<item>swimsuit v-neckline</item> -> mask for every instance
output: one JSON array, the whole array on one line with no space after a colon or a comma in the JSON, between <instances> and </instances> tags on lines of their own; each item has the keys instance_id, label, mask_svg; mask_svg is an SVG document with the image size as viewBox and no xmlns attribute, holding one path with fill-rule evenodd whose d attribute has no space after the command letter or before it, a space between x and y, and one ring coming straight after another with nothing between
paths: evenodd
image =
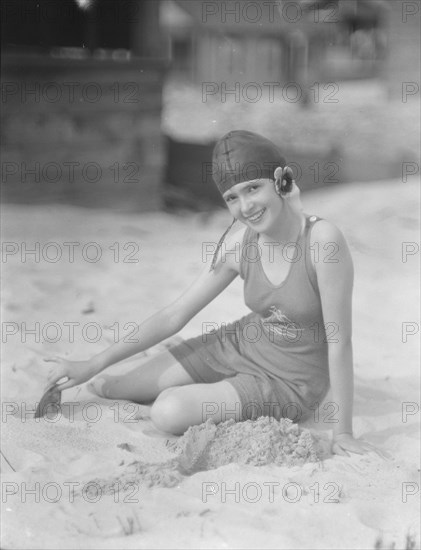
<instances>
[{"instance_id":1,"label":"swimsuit v-neckline","mask_svg":"<svg viewBox=\"0 0 421 550\"><path fill-rule=\"evenodd\" d=\"M280 284L275 284L270 280L265 271L261 259L261 255L259 252L257 260L258 267L266 282L268 284L273 288L276 289L280 288L286 284L293 270L296 261L290 260L290 264L287 274ZM300 241L305 233L306 228L308 224L309 217L305 216L301 227L299 233L294 242L288 243L286 244L297 246ZM254 239L259 248L259 238L260 234L256 232Z\"/></svg>"}]
</instances>

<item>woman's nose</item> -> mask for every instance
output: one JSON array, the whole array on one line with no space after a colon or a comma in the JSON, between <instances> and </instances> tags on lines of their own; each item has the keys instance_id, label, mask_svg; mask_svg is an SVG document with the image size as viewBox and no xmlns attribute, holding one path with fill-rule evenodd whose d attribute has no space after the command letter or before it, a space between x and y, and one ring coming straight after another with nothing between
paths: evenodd
<instances>
[{"instance_id":1,"label":"woman's nose","mask_svg":"<svg viewBox=\"0 0 421 550\"><path fill-rule=\"evenodd\" d=\"M242 214L244 215L248 215L252 211L253 205L253 201L249 198L244 197L240 197L240 209Z\"/></svg>"}]
</instances>

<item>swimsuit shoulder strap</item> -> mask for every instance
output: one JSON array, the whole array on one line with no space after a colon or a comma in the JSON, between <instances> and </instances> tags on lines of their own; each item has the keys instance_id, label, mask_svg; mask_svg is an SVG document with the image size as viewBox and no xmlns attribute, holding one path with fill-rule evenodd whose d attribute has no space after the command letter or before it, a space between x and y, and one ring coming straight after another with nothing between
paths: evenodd
<instances>
[{"instance_id":1,"label":"swimsuit shoulder strap","mask_svg":"<svg viewBox=\"0 0 421 550\"><path fill-rule=\"evenodd\" d=\"M324 219L315 215L311 215L306 217L305 238L305 265L308 277L312 287L316 294L319 295L319 291L318 287L317 276L314 266L311 260L311 247L310 249L311 241L311 231L314 224Z\"/></svg>"},{"instance_id":2,"label":"swimsuit shoulder strap","mask_svg":"<svg viewBox=\"0 0 421 550\"><path fill-rule=\"evenodd\" d=\"M256 241L256 232L251 229L252 228L247 227L244 233L243 239L241 244L240 255L240 269L239 273L241 278L244 279L247 277L250 267L251 262L248 260L247 251L245 251L249 244Z\"/></svg>"}]
</instances>

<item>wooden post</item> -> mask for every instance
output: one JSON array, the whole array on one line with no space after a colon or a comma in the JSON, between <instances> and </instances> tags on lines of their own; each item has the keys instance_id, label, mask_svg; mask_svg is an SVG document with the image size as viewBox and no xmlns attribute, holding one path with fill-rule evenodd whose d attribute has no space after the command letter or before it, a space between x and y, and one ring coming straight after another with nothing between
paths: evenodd
<instances>
[{"instance_id":1,"label":"wooden post","mask_svg":"<svg viewBox=\"0 0 421 550\"><path fill-rule=\"evenodd\" d=\"M160 0L130 0L133 4L133 15L134 13L132 28L132 50L135 56L153 58L162 58L164 55L163 37L159 26Z\"/></svg>"}]
</instances>

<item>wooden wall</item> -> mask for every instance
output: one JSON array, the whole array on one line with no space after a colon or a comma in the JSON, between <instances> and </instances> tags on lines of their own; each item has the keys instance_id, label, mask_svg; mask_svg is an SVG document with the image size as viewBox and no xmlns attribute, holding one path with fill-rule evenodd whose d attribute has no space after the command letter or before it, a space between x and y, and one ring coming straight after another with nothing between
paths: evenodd
<instances>
[{"instance_id":1,"label":"wooden wall","mask_svg":"<svg viewBox=\"0 0 421 550\"><path fill-rule=\"evenodd\" d=\"M33 203L48 201L62 201L91 207L110 206L127 211L159 209L161 203L160 194L165 159L161 131L162 87L165 67L162 59L138 59L127 61L55 58L47 55L11 55L3 55L2 64L3 94L1 119L2 152L2 199L8 201Z\"/></svg>"}]
</instances>

